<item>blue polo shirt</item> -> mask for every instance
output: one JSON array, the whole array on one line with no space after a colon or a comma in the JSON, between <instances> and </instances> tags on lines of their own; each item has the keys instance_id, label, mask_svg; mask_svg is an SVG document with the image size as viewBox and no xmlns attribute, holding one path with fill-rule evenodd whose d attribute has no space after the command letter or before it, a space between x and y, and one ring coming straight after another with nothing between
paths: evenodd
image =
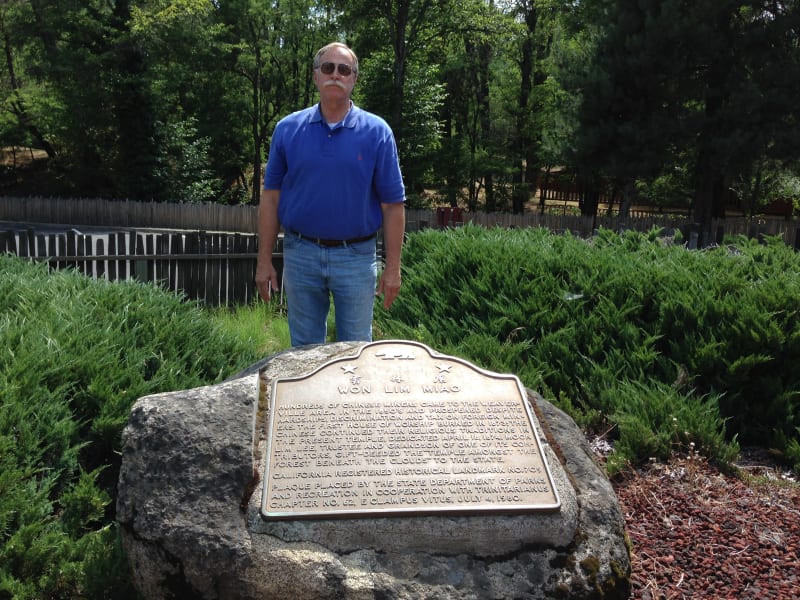
<instances>
[{"instance_id":1,"label":"blue polo shirt","mask_svg":"<svg viewBox=\"0 0 800 600\"><path fill-rule=\"evenodd\" d=\"M318 105L293 113L280 120L274 130L264 180L264 189L280 190L278 217L284 229L323 239L348 239L371 235L382 226L381 203L404 202L405 194L394 136L388 124L381 118L353 105L343 121L331 129L325 121Z\"/></svg>"}]
</instances>

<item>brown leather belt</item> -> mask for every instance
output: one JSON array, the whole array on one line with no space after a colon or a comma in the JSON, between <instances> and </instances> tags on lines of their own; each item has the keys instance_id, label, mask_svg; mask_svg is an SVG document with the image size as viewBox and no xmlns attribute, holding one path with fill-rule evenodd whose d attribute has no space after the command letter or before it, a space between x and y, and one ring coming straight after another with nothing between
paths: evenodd
<instances>
[{"instance_id":1,"label":"brown leather belt","mask_svg":"<svg viewBox=\"0 0 800 600\"><path fill-rule=\"evenodd\" d=\"M376 237L377 233L366 236L340 240L324 239L307 236L298 232L293 230L288 231L299 239L308 240L320 246L329 248L338 247L346 247L346 246L362 242L368 241Z\"/></svg>"}]
</instances>

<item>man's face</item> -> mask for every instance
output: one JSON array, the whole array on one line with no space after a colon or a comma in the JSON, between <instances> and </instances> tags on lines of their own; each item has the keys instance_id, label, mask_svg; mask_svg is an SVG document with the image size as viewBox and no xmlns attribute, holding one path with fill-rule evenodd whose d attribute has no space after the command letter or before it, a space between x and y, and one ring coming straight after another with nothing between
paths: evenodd
<instances>
[{"instance_id":1,"label":"man's face","mask_svg":"<svg viewBox=\"0 0 800 600\"><path fill-rule=\"evenodd\" d=\"M331 62L334 66L333 71L329 74L324 73L321 68L314 69L313 80L319 91L322 99L333 100L339 100L349 98L357 79L357 74L352 70L353 64L352 56L345 49L335 47L324 53L320 60L320 66ZM339 68L340 64L348 65L351 69L350 75L342 75Z\"/></svg>"}]
</instances>

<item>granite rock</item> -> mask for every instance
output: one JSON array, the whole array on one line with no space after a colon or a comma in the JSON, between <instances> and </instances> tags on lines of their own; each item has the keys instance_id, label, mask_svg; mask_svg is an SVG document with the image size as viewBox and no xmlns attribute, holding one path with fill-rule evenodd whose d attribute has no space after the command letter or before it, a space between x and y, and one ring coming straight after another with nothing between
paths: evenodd
<instances>
[{"instance_id":1,"label":"granite rock","mask_svg":"<svg viewBox=\"0 0 800 600\"><path fill-rule=\"evenodd\" d=\"M529 389L527 394L543 435L542 445L562 504L558 512L515 515L450 515L266 521L260 516L261 476L264 467L266 423L272 379L301 376L332 360L354 354L362 344L353 342L322 345L289 350L266 359L218 385L140 398L134 406L124 433L117 514L135 585L145 598L259 599L268 598L319 599L385 599L628 598L630 560L620 508L612 486L594 459L582 432L567 415Z\"/></svg>"}]
</instances>

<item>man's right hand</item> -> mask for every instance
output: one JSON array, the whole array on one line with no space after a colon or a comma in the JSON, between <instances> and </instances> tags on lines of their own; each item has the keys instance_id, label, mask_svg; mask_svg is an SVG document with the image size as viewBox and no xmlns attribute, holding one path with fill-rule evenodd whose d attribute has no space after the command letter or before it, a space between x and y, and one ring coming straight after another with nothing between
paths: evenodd
<instances>
[{"instance_id":1,"label":"man's right hand","mask_svg":"<svg viewBox=\"0 0 800 600\"><path fill-rule=\"evenodd\" d=\"M270 301L272 292L279 289L277 276L277 272L273 265L272 261L259 260L257 265L255 279L256 286L260 296L266 301Z\"/></svg>"}]
</instances>

